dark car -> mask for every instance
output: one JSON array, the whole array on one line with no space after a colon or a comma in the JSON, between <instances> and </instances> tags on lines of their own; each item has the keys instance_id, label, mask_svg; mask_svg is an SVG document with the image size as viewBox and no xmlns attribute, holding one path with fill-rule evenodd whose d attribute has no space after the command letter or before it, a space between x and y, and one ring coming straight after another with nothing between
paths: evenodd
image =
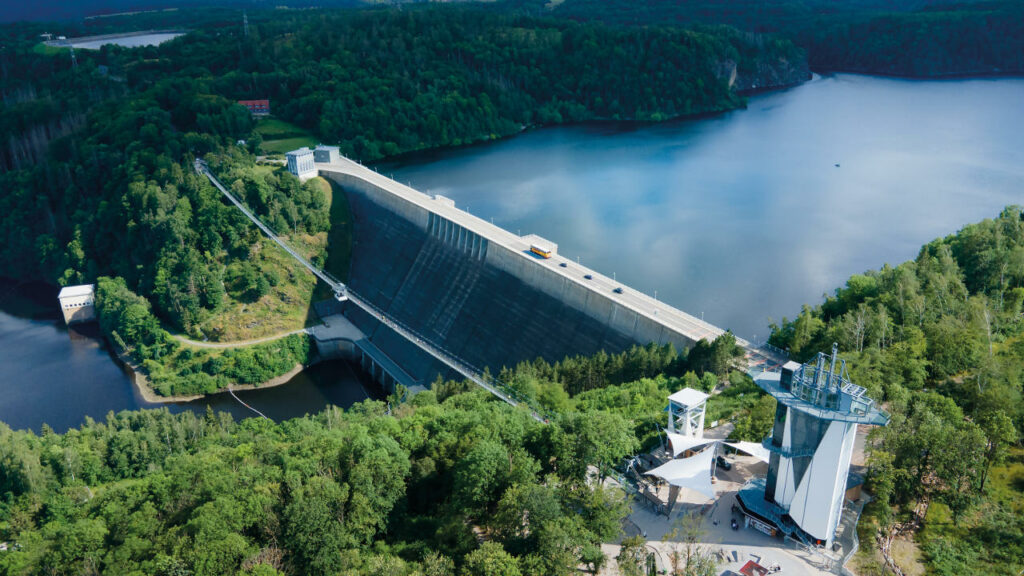
<instances>
[{"instance_id":1,"label":"dark car","mask_svg":"<svg viewBox=\"0 0 1024 576\"><path fill-rule=\"evenodd\" d=\"M623 289L621 287L617 287L612 291L618 294L622 294L623 293Z\"/></svg>"},{"instance_id":2,"label":"dark car","mask_svg":"<svg viewBox=\"0 0 1024 576\"><path fill-rule=\"evenodd\" d=\"M591 274L587 274L583 276L585 279L590 280L593 278Z\"/></svg>"},{"instance_id":3,"label":"dark car","mask_svg":"<svg viewBox=\"0 0 1024 576\"><path fill-rule=\"evenodd\" d=\"M726 471L731 470L732 464L720 455L716 457L716 465Z\"/></svg>"},{"instance_id":4,"label":"dark car","mask_svg":"<svg viewBox=\"0 0 1024 576\"><path fill-rule=\"evenodd\" d=\"M559 264L559 266L565 268L567 267L567 263L563 262Z\"/></svg>"}]
</instances>

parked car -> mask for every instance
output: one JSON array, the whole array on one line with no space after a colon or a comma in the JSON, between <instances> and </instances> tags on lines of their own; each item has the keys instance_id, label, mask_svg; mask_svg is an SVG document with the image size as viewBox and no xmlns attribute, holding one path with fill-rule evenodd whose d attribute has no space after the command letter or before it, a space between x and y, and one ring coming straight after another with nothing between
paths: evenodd
<instances>
[{"instance_id":1,"label":"parked car","mask_svg":"<svg viewBox=\"0 0 1024 576\"><path fill-rule=\"evenodd\" d=\"M716 457L716 465L726 471L731 470L732 464L722 456L720 455Z\"/></svg>"}]
</instances>

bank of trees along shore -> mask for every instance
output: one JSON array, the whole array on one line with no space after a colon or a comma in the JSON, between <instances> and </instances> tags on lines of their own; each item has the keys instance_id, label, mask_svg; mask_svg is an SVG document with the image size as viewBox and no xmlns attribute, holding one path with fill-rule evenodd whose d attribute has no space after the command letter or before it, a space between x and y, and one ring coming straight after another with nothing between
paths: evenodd
<instances>
[{"instance_id":1,"label":"bank of trees along shore","mask_svg":"<svg viewBox=\"0 0 1024 576\"><path fill-rule=\"evenodd\" d=\"M916 260L855 276L817 307L805 307L797 318L774 328L772 343L790 350L797 358L806 358L835 340L848 355L852 378L894 414L890 426L876 430L869 448L870 487L877 499L869 509L870 520L885 528L895 522L924 521L925 531L921 541L930 569L939 574L1016 572L1024 555L1024 452L1020 448L1024 419L1024 317L1024 218L1020 207L1009 207L997 218L967 226L957 233L924 246ZM1007 463L1009 468L993 479L993 466ZM914 519L915 509L923 518Z\"/></svg>"},{"instance_id":2,"label":"bank of trees along shore","mask_svg":"<svg viewBox=\"0 0 1024 576\"><path fill-rule=\"evenodd\" d=\"M582 21L596 20L623 25L667 25L729 24L743 30L788 39L806 51L809 64L816 70L922 77L992 74L1021 74L1024 70L1024 6L1013 0L956 2L948 0L917 0L901 2L866 0L836 2L821 0L794 2L790 0L738 0L727 2L700 0L649 0L641 3L624 0L567 0L551 10L552 15ZM522 5L537 8L539 2L521 0Z\"/></svg>"},{"instance_id":3,"label":"bank of trees along shore","mask_svg":"<svg viewBox=\"0 0 1024 576\"><path fill-rule=\"evenodd\" d=\"M240 574L493 575L572 574L582 565L597 567L606 562L599 545L619 538L628 505L623 491L594 481L640 449L654 444L654 422L664 426L664 398L684 383L708 389L720 379L709 370L702 380L672 348L651 345L612 355L571 358L556 364L530 362L502 374L523 388L556 386L577 391L545 424L535 421L528 410L510 407L469 382L442 381L402 403L363 402L345 411L330 407L319 415L278 423L252 418L236 424L228 414L171 414L164 410L125 412L59 435L44 427L40 435L0 426L0 540L12 543L11 551L0 554L0 574ZM127 293L120 280L101 283L103 305L120 298L126 317L144 317L145 300ZM173 343L159 336L155 323L135 325L152 355L172 353ZM727 360L735 357L735 340L728 336L706 347Z\"/></svg>"}]
</instances>

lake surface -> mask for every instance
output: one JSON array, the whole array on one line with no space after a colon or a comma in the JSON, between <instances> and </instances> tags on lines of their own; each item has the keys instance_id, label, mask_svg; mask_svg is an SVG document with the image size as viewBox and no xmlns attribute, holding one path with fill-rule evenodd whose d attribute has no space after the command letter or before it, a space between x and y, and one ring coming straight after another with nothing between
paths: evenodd
<instances>
[{"instance_id":1,"label":"lake surface","mask_svg":"<svg viewBox=\"0 0 1024 576\"><path fill-rule=\"evenodd\" d=\"M657 298L747 338L764 340L770 319L792 318L804 303L817 303L852 274L915 258L921 245L983 218L997 216L1005 205L1024 203L1024 79L916 81L849 75L822 76L793 89L752 97L747 108L715 117L653 125L604 124L543 129L491 144L419 155L377 168L421 190L449 196L460 206L513 232L536 233L556 243L562 253Z\"/></svg>"},{"instance_id":2,"label":"lake surface","mask_svg":"<svg viewBox=\"0 0 1024 576\"><path fill-rule=\"evenodd\" d=\"M66 327L59 313L55 289L39 285L15 287L9 283L0 283L0 420L15 429L30 428L38 431L44 422L59 432L82 424L86 415L101 421L111 411L166 407L173 413L188 410L204 413L208 405L216 411L229 412L237 419L256 415L228 394L218 394L189 403L152 404L142 399L127 373L115 360L94 323ZM345 361L332 361L316 365L304 371L282 386L237 392L241 399L275 421L320 412L330 404L347 407L368 397L363 378ZM13 309L19 310L20 317L8 312Z\"/></svg>"},{"instance_id":3,"label":"lake surface","mask_svg":"<svg viewBox=\"0 0 1024 576\"><path fill-rule=\"evenodd\" d=\"M105 45L115 45L127 48L133 48L147 46L156 46L182 35L183 33L156 33L104 38L97 40L76 41L76 39L69 39L70 46L81 49L99 50Z\"/></svg>"}]
</instances>

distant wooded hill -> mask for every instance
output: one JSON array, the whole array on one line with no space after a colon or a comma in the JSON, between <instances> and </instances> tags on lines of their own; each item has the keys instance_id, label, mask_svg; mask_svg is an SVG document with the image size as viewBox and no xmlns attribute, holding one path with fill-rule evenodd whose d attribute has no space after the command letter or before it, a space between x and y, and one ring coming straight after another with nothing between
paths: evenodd
<instances>
[{"instance_id":1,"label":"distant wooded hill","mask_svg":"<svg viewBox=\"0 0 1024 576\"><path fill-rule=\"evenodd\" d=\"M4 8L0 13L0 22L36 21L41 22L77 21L86 18L100 18L127 13L134 13L181 8L192 8L203 7L266 9L281 6L298 7L342 7L366 4L357 0L322 0L314 2L307 0L217 0L76 0L72 2L64 0L41 0L27 3L5 2Z\"/></svg>"},{"instance_id":2,"label":"distant wooded hill","mask_svg":"<svg viewBox=\"0 0 1024 576\"><path fill-rule=\"evenodd\" d=\"M933 76L1024 73L1024 4L1016 1L980 1L954 2L934 0L827 2L823 0L734 0L725 2L709 0L647 0L643 2L624 0L567 0L550 11L554 15L575 20L599 20L610 24L690 26L701 23L729 24L743 30L776 34L790 39L807 51L810 64L814 69L905 76L929 77Z\"/></svg>"}]
</instances>

